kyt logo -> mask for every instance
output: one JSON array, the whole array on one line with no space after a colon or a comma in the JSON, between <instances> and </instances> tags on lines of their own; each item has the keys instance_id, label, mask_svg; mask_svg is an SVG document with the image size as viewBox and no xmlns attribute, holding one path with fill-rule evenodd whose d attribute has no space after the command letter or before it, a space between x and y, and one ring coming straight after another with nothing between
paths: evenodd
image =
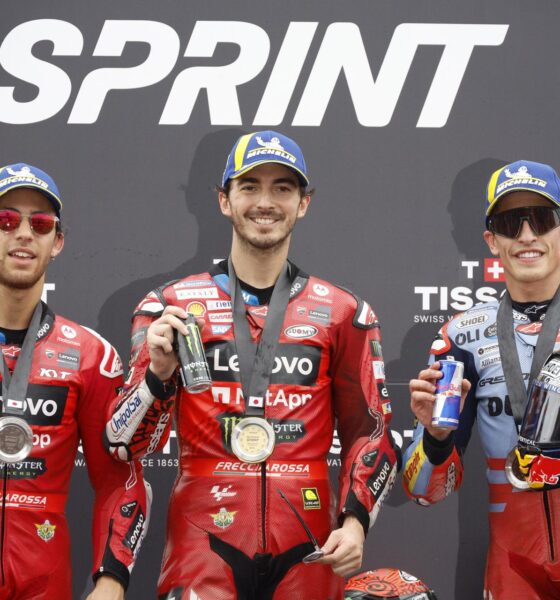
<instances>
[{"instance_id":1,"label":"kyt logo","mask_svg":"<svg viewBox=\"0 0 560 600\"><path fill-rule=\"evenodd\" d=\"M338 22L328 24L321 42L315 40L319 22L290 22L278 49L272 49L269 34L260 26L247 21L196 21L182 56L188 59L200 59L203 64L182 68L169 83L167 99L161 98L162 111L158 122L163 125L182 125L188 122L199 96L207 100L211 125L243 125L237 88L258 77L268 63L273 65L252 120L253 126L278 125L285 122L289 105L296 107L291 123L295 126L320 126L336 86L343 78L358 122L365 127L383 127L389 125L419 46L442 46L442 53L434 72L417 123L417 127L442 127L446 124L473 52L478 47L502 45L509 27L505 24L402 23L396 27L382 60L368 55L360 27L356 23ZM182 42L176 30L164 23L145 20L105 20L93 52L94 66L79 84L60 66L36 57L35 45L45 41L52 43L52 56L81 56L84 48L93 47L93 40L86 40L78 27L67 21L55 19L38 19L21 23L7 33L0 47L0 65L6 73L39 89L31 100L23 99L19 83L0 87L0 118L4 123L18 124L35 123L52 118L66 106L74 89L78 90L67 120L72 124L91 124L98 120L107 97L119 94L113 90L130 90L151 86L167 78L180 63ZM138 65L115 67L114 57L122 57L129 44L142 43L148 47L147 57ZM237 44L239 52L234 61L225 65L213 66L206 63L226 44ZM382 63L375 81L371 70L370 61ZM305 63L312 65L306 81L300 81ZM294 100L295 90L302 90L300 97Z\"/></svg>"}]
</instances>

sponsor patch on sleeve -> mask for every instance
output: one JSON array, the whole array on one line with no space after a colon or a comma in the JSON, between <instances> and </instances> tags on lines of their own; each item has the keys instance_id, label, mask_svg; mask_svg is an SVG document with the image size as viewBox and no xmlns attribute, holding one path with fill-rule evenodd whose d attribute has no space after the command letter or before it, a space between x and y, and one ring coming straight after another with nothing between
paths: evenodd
<instances>
[{"instance_id":1,"label":"sponsor patch on sleeve","mask_svg":"<svg viewBox=\"0 0 560 600\"><path fill-rule=\"evenodd\" d=\"M451 348L451 342L448 336L447 331L447 324L438 332L433 341L431 346L430 353L435 355L439 355L448 352Z\"/></svg>"},{"instance_id":2,"label":"sponsor patch on sleeve","mask_svg":"<svg viewBox=\"0 0 560 600\"><path fill-rule=\"evenodd\" d=\"M370 305L366 302L356 297L358 304L353 320L353 326L363 329L371 329L378 326L378 321L376 316Z\"/></svg>"}]
</instances>

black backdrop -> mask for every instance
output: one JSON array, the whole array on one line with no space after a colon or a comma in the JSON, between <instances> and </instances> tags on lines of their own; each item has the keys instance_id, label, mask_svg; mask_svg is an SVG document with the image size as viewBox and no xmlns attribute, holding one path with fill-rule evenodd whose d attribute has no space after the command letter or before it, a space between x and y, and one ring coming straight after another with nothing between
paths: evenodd
<instances>
[{"instance_id":1,"label":"black backdrop","mask_svg":"<svg viewBox=\"0 0 560 600\"><path fill-rule=\"evenodd\" d=\"M48 272L47 301L58 312L100 331L127 359L130 316L134 303L156 284L206 268L214 258L226 256L230 241L229 224L220 216L212 186L219 181L227 153L238 135L257 129L278 128L302 144L316 191L307 217L296 228L291 256L307 271L350 288L371 302L383 325L385 358L397 437L406 439L412 427L406 384L425 362L429 343L441 321L504 288L484 266L490 256L482 240L484 188L490 172L505 162L525 157L557 165L560 77L557 66L559 7L553 0L387 1L380 0L236 1L122 0L27 2L4 4L0 24L0 164L27 161L46 170L57 180L63 196L67 243L63 254ZM484 464L476 435L466 456L467 472L462 492L430 510L407 503L399 483L367 541L364 567L397 566L426 579L443 599L470 600L481 597L487 535ZM153 598L163 543L167 495L175 475L173 443L166 453L152 458L144 469L156 492L151 527L132 579L129 598ZM78 454L68 511L73 533L75 597L86 597L90 564L88 529L90 502L86 471Z\"/></svg>"}]
</instances>

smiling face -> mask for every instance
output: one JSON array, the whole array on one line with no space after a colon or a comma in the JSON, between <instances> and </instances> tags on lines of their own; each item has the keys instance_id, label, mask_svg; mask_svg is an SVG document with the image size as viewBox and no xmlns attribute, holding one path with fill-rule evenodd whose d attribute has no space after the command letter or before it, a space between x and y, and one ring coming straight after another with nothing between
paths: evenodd
<instances>
[{"instance_id":1,"label":"smiling face","mask_svg":"<svg viewBox=\"0 0 560 600\"><path fill-rule=\"evenodd\" d=\"M483 236L493 255L500 257L504 268L507 287L513 299L520 302L551 299L560 284L560 226L543 235L537 235L525 219L517 238L510 238L485 231ZM526 191L518 191L508 194L500 200L493 214L501 213L512 209L533 206L554 206L551 201L537 193Z\"/></svg>"},{"instance_id":2,"label":"smiling face","mask_svg":"<svg viewBox=\"0 0 560 600\"><path fill-rule=\"evenodd\" d=\"M222 213L231 219L234 231L233 243L241 248L266 252L275 252L287 247L293 229L297 220L305 215L310 200L309 196L301 196L299 180L293 171L287 167L273 162L257 166L238 178L232 180L228 196L223 192L218 195Z\"/></svg>"},{"instance_id":3,"label":"smiling face","mask_svg":"<svg viewBox=\"0 0 560 600\"><path fill-rule=\"evenodd\" d=\"M0 286L12 289L28 289L42 287L44 280L44 275L49 261L57 255L62 249L64 242L63 234L54 229L49 233L42 235L33 232L28 219L24 218L16 230L8 232L0 231ZM54 208L48 199L41 193L36 190L28 188L17 188L8 192L0 198L0 209L10 208L17 210L23 215L29 215L33 213L42 213L55 214Z\"/></svg>"}]
</instances>

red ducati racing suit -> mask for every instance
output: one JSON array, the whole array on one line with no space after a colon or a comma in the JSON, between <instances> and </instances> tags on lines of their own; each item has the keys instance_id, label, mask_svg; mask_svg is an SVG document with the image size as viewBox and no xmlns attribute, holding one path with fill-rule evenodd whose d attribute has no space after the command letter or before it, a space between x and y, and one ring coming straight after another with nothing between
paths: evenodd
<instances>
[{"instance_id":1,"label":"red ducati racing suit","mask_svg":"<svg viewBox=\"0 0 560 600\"><path fill-rule=\"evenodd\" d=\"M465 377L473 384L463 407L458 428L445 442L439 442L427 433L421 425L416 426L413 441L404 455L403 481L407 491L419 504L427 505L440 501L460 487L463 475L462 455L468 443L475 420L486 457L489 489L489 513L490 539L485 578L484 600L551 600L560 598L560 489L542 491L513 489L504 472L506 455L517 444L517 431L511 408L498 345L496 320L498 302L491 302L471 309L455 317L441 329L432 346L430 362L451 356L465 364ZM527 382L542 322L531 322L527 316L515 310L513 314L515 341L522 371ZM556 340L555 351L560 350L560 331Z\"/></svg>"},{"instance_id":2,"label":"red ducati racing suit","mask_svg":"<svg viewBox=\"0 0 560 600\"><path fill-rule=\"evenodd\" d=\"M105 573L119 580L126 588L131 570L147 524L149 504L140 466L136 463L120 463L114 460L103 446L103 436L108 404L122 384L122 368L116 351L102 338L94 332L54 314L43 304L43 312L33 356L23 417L31 426L33 433L33 450L22 462L0 466L1 487L0 502L0 600L68 600L72 599L70 545L65 509L70 479L78 446L81 440L89 477L95 491L93 530L93 579ZM0 347L10 371L15 367L21 347L9 340Z\"/></svg>"},{"instance_id":3,"label":"red ducati racing suit","mask_svg":"<svg viewBox=\"0 0 560 600\"><path fill-rule=\"evenodd\" d=\"M160 598L215 600L281 599L335 600L342 598L344 581L327 566L302 564L300 559L313 550L306 533L278 492L282 491L299 512L321 545L345 512L355 514L367 532L396 476L395 454L389 433L390 405L385 386L379 324L369 305L340 288L292 269L291 294L279 340L265 405L265 416L276 432L276 445L270 458L263 464L246 464L237 459L230 449L231 430L245 412L233 328L228 275L216 266L214 271L192 276L160 288L165 300L205 319L202 337L213 380L211 391L189 395L181 385L177 391L159 382L148 369L150 359L144 340L147 327L164 310L156 294L150 293L137 307L133 321L133 346L129 377L106 430L116 456L124 460L156 451L166 443L175 413L180 460L179 472L170 499L166 545L158 588ZM342 451L338 508L329 481L326 459L331 445L336 418ZM254 342L262 333L268 308L244 290L248 321Z\"/></svg>"}]
</instances>

